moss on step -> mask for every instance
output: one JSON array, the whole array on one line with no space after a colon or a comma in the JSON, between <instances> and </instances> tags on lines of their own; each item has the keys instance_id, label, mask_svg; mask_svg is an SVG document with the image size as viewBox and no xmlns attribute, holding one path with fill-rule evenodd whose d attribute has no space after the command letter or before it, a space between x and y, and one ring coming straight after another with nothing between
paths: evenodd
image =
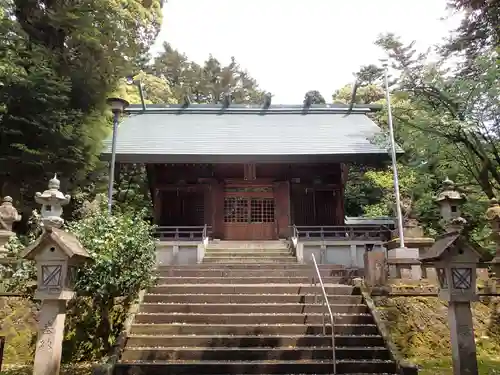
<instances>
[{"instance_id":1,"label":"moss on step","mask_svg":"<svg viewBox=\"0 0 500 375\"><path fill-rule=\"evenodd\" d=\"M450 334L447 322L447 304L435 297L375 297L374 300L382 316L386 323L395 344L399 347L401 354L410 361L422 367L421 375L442 374L451 374L451 363ZM482 298L482 300L472 304L475 333L481 375L500 375L500 298Z\"/></svg>"}]
</instances>

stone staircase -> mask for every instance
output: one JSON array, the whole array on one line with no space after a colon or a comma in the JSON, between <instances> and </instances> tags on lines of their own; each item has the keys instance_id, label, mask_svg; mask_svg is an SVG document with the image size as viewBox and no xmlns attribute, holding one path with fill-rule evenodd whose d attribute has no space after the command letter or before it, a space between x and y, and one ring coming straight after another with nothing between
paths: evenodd
<instances>
[{"instance_id":1,"label":"stone staircase","mask_svg":"<svg viewBox=\"0 0 500 375\"><path fill-rule=\"evenodd\" d=\"M333 374L330 317L325 315L327 333L323 334L323 310L319 288L311 286L311 279L314 273L312 266L297 264L284 242L239 244L222 242L212 244L207 250L203 263L189 266L172 266L159 268L159 282L145 296L139 312L136 316L120 362L115 366L115 375L170 375L239 374ZM359 290L347 284L349 276L343 267L332 265L319 265L320 270L336 321L334 329L337 374L396 374L396 364L390 359L390 355Z\"/></svg>"}]
</instances>

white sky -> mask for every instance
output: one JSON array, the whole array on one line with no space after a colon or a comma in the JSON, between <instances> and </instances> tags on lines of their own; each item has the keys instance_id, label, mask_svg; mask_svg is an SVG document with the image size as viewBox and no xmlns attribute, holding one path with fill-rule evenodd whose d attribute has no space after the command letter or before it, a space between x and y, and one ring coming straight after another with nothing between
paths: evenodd
<instances>
[{"instance_id":1,"label":"white sky","mask_svg":"<svg viewBox=\"0 0 500 375\"><path fill-rule=\"evenodd\" d=\"M273 104L297 104L302 102L305 92L318 89L329 103L335 89L353 81L352 74L362 65L376 63L383 55L373 42L380 33L393 32L409 42L415 40L417 49L424 49L441 41L447 34L449 30L457 25L457 17L443 20L448 14L445 8L446 0L235 0L169 0L164 6L164 24L152 52L158 51L165 40L174 47L187 54L189 58L202 64L211 52L222 63L228 63L232 55L257 80L260 86L274 95Z\"/></svg>"}]
</instances>

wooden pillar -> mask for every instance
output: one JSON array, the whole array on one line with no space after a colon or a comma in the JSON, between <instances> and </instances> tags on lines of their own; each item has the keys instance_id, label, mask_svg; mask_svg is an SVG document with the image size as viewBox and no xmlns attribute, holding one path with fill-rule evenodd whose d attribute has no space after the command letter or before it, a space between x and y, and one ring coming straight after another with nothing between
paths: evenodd
<instances>
[{"instance_id":1,"label":"wooden pillar","mask_svg":"<svg viewBox=\"0 0 500 375\"><path fill-rule=\"evenodd\" d=\"M163 203L162 191L156 188L153 190L154 192L153 206L154 218L155 224L160 225L161 225L161 218Z\"/></svg>"},{"instance_id":2,"label":"wooden pillar","mask_svg":"<svg viewBox=\"0 0 500 375\"><path fill-rule=\"evenodd\" d=\"M348 175L348 168L346 164L339 164L340 170L339 188L336 193L336 219L337 221L336 225L345 225L345 206L344 202L345 198L345 185L347 181Z\"/></svg>"},{"instance_id":3,"label":"wooden pillar","mask_svg":"<svg viewBox=\"0 0 500 375\"><path fill-rule=\"evenodd\" d=\"M274 185L275 213L276 217L275 217L277 228L277 233L279 238L288 238L290 235L290 226L291 222L290 213L290 185L288 181L282 181L278 182L275 182Z\"/></svg>"},{"instance_id":4,"label":"wooden pillar","mask_svg":"<svg viewBox=\"0 0 500 375\"><path fill-rule=\"evenodd\" d=\"M211 200L212 225L212 229L213 237L219 239L223 238L224 222L224 184L213 179L211 185L210 183L212 202Z\"/></svg>"}]
</instances>

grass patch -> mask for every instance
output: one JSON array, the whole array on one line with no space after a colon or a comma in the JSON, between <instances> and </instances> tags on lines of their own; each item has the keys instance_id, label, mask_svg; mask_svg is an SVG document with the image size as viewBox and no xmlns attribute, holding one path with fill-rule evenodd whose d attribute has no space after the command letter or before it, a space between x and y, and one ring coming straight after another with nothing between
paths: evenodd
<instances>
[{"instance_id":1,"label":"grass patch","mask_svg":"<svg viewBox=\"0 0 500 375\"><path fill-rule=\"evenodd\" d=\"M78 365L62 365L60 375L92 375L92 364L80 364ZM0 375L32 375L33 371L32 366L6 366L0 373Z\"/></svg>"},{"instance_id":2,"label":"grass patch","mask_svg":"<svg viewBox=\"0 0 500 375\"><path fill-rule=\"evenodd\" d=\"M422 365L419 375L453 375L451 360L451 358L430 361ZM500 361L495 359L478 357L478 361L479 375L500 375Z\"/></svg>"}]
</instances>

